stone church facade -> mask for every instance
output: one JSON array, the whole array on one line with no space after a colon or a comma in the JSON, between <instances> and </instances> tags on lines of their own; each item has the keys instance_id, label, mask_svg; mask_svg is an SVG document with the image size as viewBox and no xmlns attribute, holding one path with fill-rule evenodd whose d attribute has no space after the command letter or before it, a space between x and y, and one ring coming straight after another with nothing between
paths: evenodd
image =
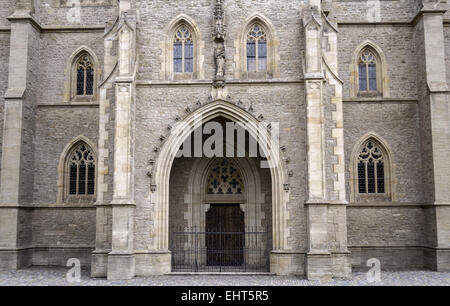
<instances>
[{"instance_id":1,"label":"stone church facade","mask_svg":"<svg viewBox=\"0 0 450 306\"><path fill-rule=\"evenodd\" d=\"M69 258L78 258L83 266L91 266L91 276L121 279L175 272L209 270L252 272L251 268L280 275L304 275L311 280L350 276L352 269L363 269L370 258L380 259L382 269L412 269L450 270L450 115L448 81L450 77L450 3L444 0L289 0L204 0L192 1L170 0L0 0L0 124L1 170L0 193L0 268L17 269L37 265L65 266ZM210 135L222 130L227 141ZM214 154L197 150L210 147Z\"/></svg>"}]
</instances>

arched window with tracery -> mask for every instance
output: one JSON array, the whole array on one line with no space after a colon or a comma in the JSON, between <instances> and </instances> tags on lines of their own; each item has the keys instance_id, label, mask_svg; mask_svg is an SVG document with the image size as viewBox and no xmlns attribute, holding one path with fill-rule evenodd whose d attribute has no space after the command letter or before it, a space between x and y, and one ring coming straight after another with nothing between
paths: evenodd
<instances>
[{"instance_id":1,"label":"arched window with tracery","mask_svg":"<svg viewBox=\"0 0 450 306\"><path fill-rule=\"evenodd\" d=\"M239 170L235 167L230 162L224 159L216 163L213 167L208 176L206 187L207 186L206 193L210 195L239 195L243 194L244 190L244 186L242 176Z\"/></svg>"},{"instance_id":2,"label":"arched window with tracery","mask_svg":"<svg viewBox=\"0 0 450 306\"><path fill-rule=\"evenodd\" d=\"M173 48L173 71L176 73L190 73L194 72L194 41L192 31L187 25L183 24L177 28L174 35Z\"/></svg>"},{"instance_id":3,"label":"arched window with tracery","mask_svg":"<svg viewBox=\"0 0 450 306\"><path fill-rule=\"evenodd\" d=\"M375 54L370 49L366 48L361 53L359 59L358 71L359 89L360 93L369 92L377 92L378 87L377 84L377 58Z\"/></svg>"},{"instance_id":4,"label":"arched window with tracery","mask_svg":"<svg viewBox=\"0 0 450 306\"><path fill-rule=\"evenodd\" d=\"M65 172L65 189L66 199L70 200L73 199L84 199L88 200L93 198L96 193L96 160L94 152L90 146L83 141L79 141L70 151L66 159Z\"/></svg>"},{"instance_id":5,"label":"arched window with tracery","mask_svg":"<svg viewBox=\"0 0 450 306\"><path fill-rule=\"evenodd\" d=\"M75 95L79 97L92 96L94 95L95 67L92 57L86 52L83 52L77 59L74 67L75 69Z\"/></svg>"},{"instance_id":6,"label":"arched window with tracery","mask_svg":"<svg viewBox=\"0 0 450 306\"><path fill-rule=\"evenodd\" d=\"M267 72L267 36L265 28L261 24L257 22L250 27L250 30L247 35L247 72Z\"/></svg>"},{"instance_id":7,"label":"arched window with tracery","mask_svg":"<svg viewBox=\"0 0 450 306\"><path fill-rule=\"evenodd\" d=\"M358 188L358 194L386 194L386 177L388 165L387 162L386 154L380 145L374 140L370 139L364 143L359 152L357 166Z\"/></svg>"},{"instance_id":8,"label":"arched window with tracery","mask_svg":"<svg viewBox=\"0 0 450 306\"><path fill-rule=\"evenodd\" d=\"M376 44L372 41L366 40L357 47L354 50L350 67L350 96L353 98L364 97L368 98L389 97L390 95L390 89L388 69L388 64L383 50Z\"/></svg>"}]
</instances>

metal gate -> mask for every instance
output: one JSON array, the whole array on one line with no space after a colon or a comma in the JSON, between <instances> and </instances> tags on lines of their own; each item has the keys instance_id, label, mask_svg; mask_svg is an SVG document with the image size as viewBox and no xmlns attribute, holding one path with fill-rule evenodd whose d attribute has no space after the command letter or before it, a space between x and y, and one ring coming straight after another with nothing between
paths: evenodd
<instances>
[{"instance_id":1,"label":"metal gate","mask_svg":"<svg viewBox=\"0 0 450 306\"><path fill-rule=\"evenodd\" d=\"M187 228L173 228L171 232L172 272L269 272L269 253L267 248L269 244L267 232L264 228L258 227L243 228L236 231L230 231L229 229L221 227L202 229L196 226Z\"/></svg>"}]
</instances>

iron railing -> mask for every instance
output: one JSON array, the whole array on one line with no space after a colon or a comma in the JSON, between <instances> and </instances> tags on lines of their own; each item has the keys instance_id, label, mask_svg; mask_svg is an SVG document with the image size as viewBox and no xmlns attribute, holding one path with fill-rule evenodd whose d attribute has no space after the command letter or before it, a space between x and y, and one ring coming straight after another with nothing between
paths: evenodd
<instances>
[{"instance_id":1,"label":"iron railing","mask_svg":"<svg viewBox=\"0 0 450 306\"><path fill-rule=\"evenodd\" d=\"M258 227L249 227L242 231L227 231L222 228L204 230L196 226L185 228L172 228L171 233L172 272L269 272L269 252L268 248L269 244L267 232L264 228Z\"/></svg>"}]
</instances>

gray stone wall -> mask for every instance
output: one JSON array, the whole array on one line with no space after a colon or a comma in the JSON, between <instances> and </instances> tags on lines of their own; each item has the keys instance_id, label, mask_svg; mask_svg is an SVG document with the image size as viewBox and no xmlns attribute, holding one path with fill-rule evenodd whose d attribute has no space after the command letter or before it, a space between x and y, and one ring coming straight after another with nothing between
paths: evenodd
<instances>
[{"instance_id":1,"label":"gray stone wall","mask_svg":"<svg viewBox=\"0 0 450 306\"><path fill-rule=\"evenodd\" d=\"M73 26L77 27L84 26L104 26L106 21L110 21L117 12L117 5L114 3L118 0L110 0L114 5L110 5L105 1L101 2L106 4L96 5L85 5L81 0L80 15L80 21L71 22L67 17L70 13L70 7L66 5L67 1L61 0L57 5L57 1L49 0L40 0L35 7L35 18L39 21L42 26L55 26L64 25L68 27ZM98 0L97 3L101 3Z\"/></svg>"},{"instance_id":2,"label":"gray stone wall","mask_svg":"<svg viewBox=\"0 0 450 306\"><path fill-rule=\"evenodd\" d=\"M14 4L12 0L1 0L0 3L0 28L5 27L9 27L9 22L7 19L7 17L11 15L13 12L14 8Z\"/></svg>"},{"instance_id":3,"label":"gray stone wall","mask_svg":"<svg viewBox=\"0 0 450 306\"><path fill-rule=\"evenodd\" d=\"M28 60L28 68L26 74L26 88L25 99L23 100L22 123L22 137L21 160L21 172L20 176L21 184L20 197L21 203L33 203L33 191L32 187L34 183L34 163L35 157L34 153L35 147L34 139L36 131L35 120L37 95L39 86L39 48L40 44L38 31L30 25L28 25L29 29L28 34ZM10 87L14 87L14 84L10 84Z\"/></svg>"},{"instance_id":4,"label":"gray stone wall","mask_svg":"<svg viewBox=\"0 0 450 306\"><path fill-rule=\"evenodd\" d=\"M214 74L213 43L211 38L212 28L213 6L214 2L209 0L189 1L178 0L170 1L157 1L135 0L135 6L140 10L141 16L138 26L137 53L140 58L140 65L139 70L140 78L158 80L159 78L161 49L159 44L166 34L165 29L174 18L180 14L187 14L197 23L201 34L201 38L205 43L205 48L203 53L205 57L205 79L212 79ZM253 13L258 12L263 14L272 21L276 29L279 39L284 42L280 47L280 68L282 79L300 79L303 73L301 51L304 45L301 41L301 29L300 6L304 1L300 0L288 1L277 1L267 0L261 1L242 0L238 1L225 1L225 22L227 26L226 51L227 62L226 66L227 78L233 78L234 72L233 68L235 51L234 42L244 25L245 20Z\"/></svg>"},{"instance_id":5,"label":"gray stone wall","mask_svg":"<svg viewBox=\"0 0 450 306\"><path fill-rule=\"evenodd\" d=\"M391 98L404 99L416 99L417 95L417 59L415 51L414 29L408 26L376 25L359 25L340 25L338 38L339 66L339 76L344 81L343 92L344 100L350 98L349 87L350 89L350 67L354 51L360 44L367 40L373 41L384 53L386 57L389 80L390 94Z\"/></svg>"},{"instance_id":6,"label":"gray stone wall","mask_svg":"<svg viewBox=\"0 0 450 306\"><path fill-rule=\"evenodd\" d=\"M285 156L291 158L287 168L293 171L292 184L290 194L288 227L293 234L289 236L288 241L291 248L299 250L305 249L306 233L305 215L302 208L306 198L306 179L305 112L303 93L303 84L286 84L274 86L256 85L229 86L230 97L234 101L241 101L246 109L252 104L256 118L262 113L266 122L280 122L280 137L281 144L286 146ZM186 106L194 110L196 101L206 102L210 93L210 86L140 86L137 91L136 116L136 158L135 163L136 169L135 176L136 204L136 228L140 229L135 234L136 249L146 248L150 242L148 232L152 228L151 218L140 218L143 213L149 217L149 208L148 197L150 190L150 180L146 175L149 160L158 157L153 148L160 146L160 135L168 135L167 125L175 123L175 116L184 117Z\"/></svg>"},{"instance_id":7,"label":"gray stone wall","mask_svg":"<svg viewBox=\"0 0 450 306\"><path fill-rule=\"evenodd\" d=\"M448 25L444 27L445 43L446 64L447 79L447 83L449 83L450 79L450 28Z\"/></svg>"},{"instance_id":8,"label":"gray stone wall","mask_svg":"<svg viewBox=\"0 0 450 306\"><path fill-rule=\"evenodd\" d=\"M347 210L348 244L349 249L352 253L352 266L357 269L366 268L366 261L372 258L376 258L380 260L382 269L387 269L424 268L424 251L423 247L427 236L432 236L428 233L427 224L429 221L427 215L427 210L419 206L413 207L401 205L394 207L377 207L376 205L372 207L349 207Z\"/></svg>"},{"instance_id":9,"label":"gray stone wall","mask_svg":"<svg viewBox=\"0 0 450 306\"><path fill-rule=\"evenodd\" d=\"M417 12L417 4L410 0L364 0L331 0L332 4L330 6L332 10L330 16L332 18L337 18L341 22L380 22L396 20L397 21L411 21L415 16Z\"/></svg>"},{"instance_id":10,"label":"gray stone wall","mask_svg":"<svg viewBox=\"0 0 450 306\"><path fill-rule=\"evenodd\" d=\"M58 165L63 150L68 143L76 137L82 135L90 139L93 144L97 145L98 139L98 107L86 107L42 106L38 108L36 119L36 154L39 158L35 159L34 170L35 181L34 186L34 203L51 204L56 203L57 193Z\"/></svg>"},{"instance_id":11,"label":"gray stone wall","mask_svg":"<svg viewBox=\"0 0 450 306\"><path fill-rule=\"evenodd\" d=\"M263 228L267 233L269 250L272 248L272 185L271 174L269 169L259 169L260 178L261 182L261 192L264 193L264 203L261 208L261 209L264 214L264 218L261 223Z\"/></svg>"},{"instance_id":12,"label":"gray stone wall","mask_svg":"<svg viewBox=\"0 0 450 306\"><path fill-rule=\"evenodd\" d=\"M103 39L103 31L91 32L87 31L82 33L76 32L56 32L42 33L40 41L40 51L39 80L40 84L38 94L38 104L56 104L64 102L64 94L67 89L65 84L70 77L70 71L66 71L71 56L80 46L86 46L93 50L99 61L100 69L103 67L103 56L104 52Z\"/></svg>"},{"instance_id":13,"label":"gray stone wall","mask_svg":"<svg viewBox=\"0 0 450 306\"><path fill-rule=\"evenodd\" d=\"M178 231L183 228L188 226L188 220L185 219L185 214L188 213L189 205L185 203L185 194L189 194L189 179L195 159L181 158L175 160L171 172L172 174L170 180L170 194L169 199L170 203L169 212L169 229L175 228ZM199 223L194 225L199 226Z\"/></svg>"},{"instance_id":14,"label":"gray stone wall","mask_svg":"<svg viewBox=\"0 0 450 306\"><path fill-rule=\"evenodd\" d=\"M32 260L32 265L66 266L67 261L71 258L78 258L81 262L82 266L89 266L91 254L95 246L95 228L96 224L95 217L95 207L77 208L71 208L67 207L53 208L47 207L35 209L32 212L32 241L33 245Z\"/></svg>"},{"instance_id":15,"label":"gray stone wall","mask_svg":"<svg viewBox=\"0 0 450 306\"><path fill-rule=\"evenodd\" d=\"M34 209L32 215L33 220L32 225L33 231L32 240L35 247L85 247L94 247L95 239L95 208L70 208L63 207L59 208L46 208Z\"/></svg>"},{"instance_id":16,"label":"gray stone wall","mask_svg":"<svg viewBox=\"0 0 450 306\"><path fill-rule=\"evenodd\" d=\"M3 110L4 106L4 95L6 91L8 84L8 74L10 43L10 37L9 33L5 32L1 33L0 31L0 145L4 142L2 141L3 135L3 128L4 114ZM1 148L0 150L0 159L1 157ZM0 171L1 174L1 168Z\"/></svg>"},{"instance_id":17,"label":"gray stone wall","mask_svg":"<svg viewBox=\"0 0 450 306\"><path fill-rule=\"evenodd\" d=\"M428 85L425 77L417 77L417 93L419 102L418 105L418 115L420 127L419 132L419 137L421 145L422 164L423 190L423 198L425 202L432 203L434 200L433 186L434 182L432 157L431 138L430 107L428 93ZM416 48L417 74L419 76L425 76L426 74L424 41L423 26L423 22L419 21L415 27L414 36Z\"/></svg>"},{"instance_id":18,"label":"gray stone wall","mask_svg":"<svg viewBox=\"0 0 450 306\"><path fill-rule=\"evenodd\" d=\"M347 212L348 230L348 243L349 247L362 247L366 246L377 247L403 247L412 246L419 247L424 245L424 210L420 207L411 207L398 205L398 207L350 207Z\"/></svg>"},{"instance_id":19,"label":"gray stone wall","mask_svg":"<svg viewBox=\"0 0 450 306\"><path fill-rule=\"evenodd\" d=\"M367 133L373 131L382 137L391 147L397 181L396 193L400 202L422 203L423 199L422 192L422 158L420 146L420 135L418 113L418 106L415 102L395 103L383 102L349 103L344 103L344 122L345 150L347 173L347 194L350 195L350 189L349 182L350 174L349 169L352 150L360 138Z\"/></svg>"},{"instance_id":20,"label":"gray stone wall","mask_svg":"<svg viewBox=\"0 0 450 306\"><path fill-rule=\"evenodd\" d=\"M417 1L396 0L378 1L330 0L332 11L329 18L338 20L339 76L343 81L345 146L346 177L348 182L351 151L362 135L372 131L383 137L392 149L397 182L395 191L399 202L387 207L350 207L347 214L349 246L360 261L369 256L380 256L393 262L393 266L401 265L394 258L400 254L409 254L405 265L420 266L421 258L419 247L435 245L435 211L405 204L425 204L433 201L433 182L427 85L422 77L425 73L422 25L409 23L417 13ZM65 83L68 78L67 62L73 51L82 45L90 47L96 54L102 67L104 52L102 27L106 21L113 21L117 12L117 5L82 6L80 23L68 23L67 16L69 9L62 0L58 6L52 1L40 1L33 16L44 27L41 32L30 32L28 81L24 117L23 182L22 203L41 205L39 209L21 210L19 218L23 221L19 236L22 245L32 244L38 248L36 263L60 263L47 249L54 247L62 248L59 254L70 254L70 248L89 250L95 245L95 209L82 207L58 208L52 206L56 200L57 168L61 153L66 144L76 136L85 135L97 146L99 117L97 106L56 106L64 102ZM226 22L228 33L225 43L227 52L226 74L228 83L229 100L247 109L252 106L255 117L262 115L265 122L280 122L281 144L286 146L287 169L292 171L288 209L288 249L307 251L307 235L304 203L307 198L306 110L303 77L304 46L300 10L303 1L240 0L225 2ZM175 116L185 117L187 106L194 111L197 100L203 104L210 101L211 85L207 82L161 83L161 46L168 23L180 14L187 14L196 22L205 45L203 49L205 80L211 80L214 74L213 43L211 39L213 4L211 0L187 1L180 0L166 1L135 0L133 4L139 11L137 53L139 58L135 132L134 173L136 207L134 244L136 250L147 250L152 240L154 206L149 202L150 179L147 175L149 159L156 160L161 146L160 135L168 135L167 125L175 123ZM280 76L270 82L250 80L244 84L234 79L236 49L235 42L248 16L256 12L264 14L273 22L279 40ZM386 55L390 97L378 102L350 102L350 68L353 50L367 38L376 43ZM3 97L7 86L9 47L9 21L5 18L13 12L12 0L0 0L0 136L3 128ZM330 199L337 199L332 189L335 142L331 136L333 107L330 103L330 91L325 98L327 182ZM108 172L104 177L109 186L103 202L109 203L112 198L113 151L114 147L114 90L108 90L107 96L111 103L108 124ZM189 164L177 160L172 171L177 174L171 180L171 206L184 204L185 179L189 174ZM338 220L343 212L329 209L329 233L339 232ZM266 170L260 173L267 204L271 200L270 173ZM450 27L446 28L447 79L450 79ZM183 219L184 206L178 210L170 210L170 219ZM339 250L337 243L330 234L330 249ZM56 30L52 27L72 27L80 29ZM99 27L95 31L80 27ZM351 192L347 182L347 198ZM390 21L402 21L398 24L389 24Z\"/></svg>"}]
</instances>

